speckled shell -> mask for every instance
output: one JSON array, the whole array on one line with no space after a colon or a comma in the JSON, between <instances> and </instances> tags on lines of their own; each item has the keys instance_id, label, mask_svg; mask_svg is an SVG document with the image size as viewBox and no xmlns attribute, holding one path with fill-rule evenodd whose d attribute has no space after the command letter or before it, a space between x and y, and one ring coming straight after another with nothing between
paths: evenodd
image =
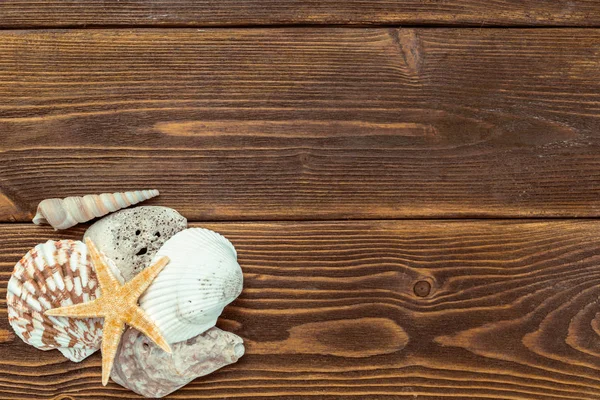
<instances>
[{"instance_id":1,"label":"speckled shell","mask_svg":"<svg viewBox=\"0 0 600 400\"><path fill-rule=\"evenodd\" d=\"M140 305L156 323L168 342L175 343L197 336L214 326L224 307L235 299L242 292L243 278L241 269L238 263L236 250L228 240L216 232L200 228L191 228L179 232L166 242L157 253L154 260L162 256L170 257L170 262L155 280L140 299Z\"/></svg>"},{"instance_id":2,"label":"speckled shell","mask_svg":"<svg viewBox=\"0 0 600 400\"><path fill-rule=\"evenodd\" d=\"M127 329L121 339L120 346L111 375L112 379L117 383L141 395L151 398L160 398L169 394L189 383L196 378L209 374L225 366L236 362L245 352L243 341L239 336L213 327L202 334L188 340L171 345L172 354L165 352L143 334L132 328Z\"/></svg>"},{"instance_id":3,"label":"speckled shell","mask_svg":"<svg viewBox=\"0 0 600 400\"><path fill-rule=\"evenodd\" d=\"M156 206L137 206L110 214L94 223L85 233L84 238L90 238L99 250L103 252L109 259L114 260L127 282L149 265L156 253L166 241L178 232L187 228L187 220L172 208Z\"/></svg>"},{"instance_id":4,"label":"speckled shell","mask_svg":"<svg viewBox=\"0 0 600 400\"><path fill-rule=\"evenodd\" d=\"M89 221L90 220L154 197L159 195L158 190L143 190L120 193L107 193L96 195L88 195L81 197L77 196L73 197L46 199L39 203L36 214L32 221L36 224L49 224L56 230L63 229L67 229L80 223Z\"/></svg>"},{"instance_id":5,"label":"speckled shell","mask_svg":"<svg viewBox=\"0 0 600 400\"><path fill-rule=\"evenodd\" d=\"M99 349L102 336L102 320L97 318L79 319L64 317L54 317L43 315L46 310L90 301L96 298L100 292L96 276L85 243L78 241L62 240L45 242L36 246L25 255L15 266L7 288L7 304L9 321L15 332L24 342L42 350L58 349L66 357L75 362L81 361ZM110 268L115 272L119 272L113 264Z\"/></svg>"}]
</instances>

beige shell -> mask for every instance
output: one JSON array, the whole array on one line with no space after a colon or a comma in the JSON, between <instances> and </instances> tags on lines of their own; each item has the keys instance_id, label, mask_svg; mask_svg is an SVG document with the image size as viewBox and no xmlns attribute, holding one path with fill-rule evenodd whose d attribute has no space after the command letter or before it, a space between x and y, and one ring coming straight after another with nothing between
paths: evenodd
<instances>
[{"instance_id":1,"label":"beige shell","mask_svg":"<svg viewBox=\"0 0 600 400\"><path fill-rule=\"evenodd\" d=\"M236 362L245 352L243 341L239 336L214 327L193 338L171 345L172 353L166 353L148 338L137 330L130 328L123 334L111 377L115 382L141 395L151 398L160 398L169 394L189 383L196 378L207 375L225 366Z\"/></svg>"},{"instance_id":2,"label":"beige shell","mask_svg":"<svg viewBox=\"0 0 600 400\"><path fill-rule=\"evenodd\" d=\"M140 305L155 322L168 343L176 343L199 335L215 325L225 306L237 298L242 291L243 277L241 268L237 261L237 253L231 242L221 235L208 229L190 228L177 233L166 242L155 255L154 261L163 256L169 257L170 262L156 278L139 300Z\"/></svg>"},{"instance_id":3,"label":"beige shell","mask_svg":"<svg viewBox=\"0 0 600 400\"><path fill-rule=\"evenodd\" d=\"M102 333L102 320L97 318L80 319L46 316L44 312L50 309L91 301L98 296L100 291L92 264L85 243L78 241L63 240L47 242L36 246L25 255L15 266L7 288L7 304L9 321L15 332L24 342L42 350L57 349L72 361L78 362L86 358L100 348ZM111 263L111 269L116 272L117 268Z\"/></svg>"},{"instance_id":4,"label":"beige shell","mask_svg":"<svg viewBox=\"0 0 600 400\"><path fill-rule=\"evenodd\" d=\"M154 197L159 195L159 190L142 190L140 191L135 191L116 193L111 194L107 193L96 195L76 196L72 197L47 199L39 203L36 214L32 221L36 224L49 224L56 230L69 228L76 225L104 215Z\"/></svg>"}]
</instances>

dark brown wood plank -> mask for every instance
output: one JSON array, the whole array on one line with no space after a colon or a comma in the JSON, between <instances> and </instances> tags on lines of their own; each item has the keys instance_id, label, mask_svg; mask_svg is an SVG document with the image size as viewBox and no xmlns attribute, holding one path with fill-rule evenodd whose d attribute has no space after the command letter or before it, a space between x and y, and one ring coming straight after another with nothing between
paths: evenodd
<instances>
[{"instance_id":1,"label":"dark brown wood plank","mask_svg":"<svg viewBox=\"0 0 600 400\"><path fill-rule=\"evenodd\" d=\"M473 0L422 1L418 0L288 0L284 1L266 0L254 0L238 1L234 0L204 1L182 0L178 1L162 0L123 0L110 2L89 0L49 0L38 2L3 0L0 4L0 26L13 27L165 26L199 26L329 24L398 24L473 25L479 26L500 25L541 25L598 26L600 22L600 4L595 0L559 0L547 1L525 0L500 0L491 3Z\"/></svg>"},{"instance_id":2,"label":"dark brown wood plank","mask_svg":"<svg viewBox=\"0 0 600 400\"><path fill-rule=\"evenodd\" d=\"M245 288L240 298L225 310L219 325L244 337L248 351L241 361L204 379L197 380L171 397L180 399L229 398L349 398L560 399L600 399L600 303L600 221L579 221L508 222L504 221L391 221L276 223L216 223L204 225L225 234L235 244L245 276ZM81 238L84 227L61 233L25 224L2 224L0 232L0 398L23 399L91 399L128 398L128 392L112 383L106 389L100 386L100 355L78 364L67 361L56 351L42 352L20 342L7 323L5 305L6 284L14 264L31 247L50 238Z\"/></svg>"},{"instance_id":3,"label":"dark brown wood plank","mask_svg":"<svg viewBox=\"0 0 600 400\"><path fill-rule=\"evenodd\" d=\"M271 29L179 30L3 31L0 40L0 220L26 221L43 198L156 187L164 194L152 203L174 206L191 220L277 220L428 217L461 217L600 216L600 30L556 29Z\"/></svg>"}]
</instances>

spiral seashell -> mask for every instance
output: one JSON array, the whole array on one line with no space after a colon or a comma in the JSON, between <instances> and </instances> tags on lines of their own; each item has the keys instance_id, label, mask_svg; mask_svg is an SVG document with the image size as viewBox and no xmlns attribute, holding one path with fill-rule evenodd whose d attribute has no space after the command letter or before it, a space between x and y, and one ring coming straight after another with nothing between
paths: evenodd
<instances>
[{"instance_id":1,"label":"spiral seashell","mask_svg":"<svg viewBox=\"0 0 600 400\"><path fill-rule=\"evenodd\" d=\"M49 224L56 230L63 229L67 229L80 223L86 222L94 218L99 217L159 195L159 190L143 190L139 191L122 192L110 194L106 193L98 195L92 195L67 197L63 199L56 198L43 200L38 206L36 215L33 219L34 224Z\"/></svg>"},{"instance_id":2,"label":"spiral seashell","mask_svg":"<svg viewBox=\"0 0 600 400\"><path fill-rule=\"evenodd\" d=\"M154 261L163 256L170 257L170 262L156 278L140 299L139 304L155 322L169 344L186 340L199 335L215 325L225 306L237 298L242 291L243 279L242 271L238 263L236 250L228 240L216 232L200 228L190 228L177 233L166 242L155 255Z\"/></svg>"},{"instance_id":3,"label":"spiral seashell","mask_svg":"<svg viewBox=\"0 0 600 400\"><path fill-rule=\"evenodd\" d=\"M99 285L85 243L78 241L66 240L50 241L32 248L15 266L7 288L7 303L9 322L15 332L24 342L42 350L58 349L64 356L75 362L81 361L100 348L102 333L102 319L97 318L81 319L48 316L43 313L50 309L91 301L100 295ZM123 280L115 265L111 262L110 267L119 279Z\"/></svg>"}]
</instances>

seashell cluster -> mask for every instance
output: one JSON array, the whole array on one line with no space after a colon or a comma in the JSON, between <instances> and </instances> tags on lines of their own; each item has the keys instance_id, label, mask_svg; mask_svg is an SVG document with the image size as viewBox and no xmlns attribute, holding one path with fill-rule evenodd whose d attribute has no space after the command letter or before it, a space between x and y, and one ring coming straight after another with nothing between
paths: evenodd
<instances>
[{"instance_id":1,"label":"seashell cluster","mask_svg":"<svg viewBox=\"0 0 600 400\"><path fill-rule=\"evenodd\" d=\"M85 233L86 243L72 240L47 241L34 247L16 264L7 288L7 301L9 321L15 332L24 342L42 350L57 349L70 360L79 362L103 347L103 383L107 383L109 371L117 383L147 397L162 397L178 389L198 377L206 375L226 365L234 363L244 354L243 340L234 334L217 329L215 325L224 308L240 295L243 285L243 276L235 248L230 241L218 233L202 228L187 228L187 220L175 210L166 207L142 206L119 211L98 220ZM44 200L40 203L33 223L48 223L56 229L66 229L158 195L158 190L138 191ZM125 331L103 327L107 317L133 325L152 338L131 327ZM146 325L140 325L141 318L146 319ZM151 341L161 343L162 349Z\"/></svg>"},{"instance_id":2,"label":"seashell cluster","mask_svg":"<svg viewBox=\"0 0 600 400\"><path fill-rule=\"evenodd\" d=\"M41 350L57 349L66 357L75 362L81 361L99 349L102 336L102 321L98 319L77 320L64 317L51 317L44 314L45 310L76 304L94 299L100 294L96 274L91 265L86 245L80 241L62 240L45 242L36 246L25 255L15 266L7 288L7 301L9 322L18 336L27 343ZM116 272L116 265L110 268Z\"/></svg>"},{"instance_id":3,"label":"seashell cluster","mask_svg":"<svg viewBox=\"0 0 600 400\"><path fill-rule=\"evenodd\" d=\"M235 334L213 327L202 334L171 346L172 354L166 353L139 331L131 328L126 331L122 338L118 355L111 377L117 383L145 397L158 398L165 396L179 389L198 377L205 376L227 365L237 362L243 355L245 351L242 339Z\"/></svg>"},{"instance_id":4,"label":"seashell cluster","mask_svg":"<svg viewBox=\"0 0 600 400\"><path fill-rule=\"evenodd\" d=\"M72 197L47 199L39 203L36 214L32 221L36 224L49 224L56 230L67 229L78 224L129 206L159 195L158 190L142 190L119 193L106 193L98 195L87 195L82 197L76 196Z\"/></svg>"}]
</instances>

